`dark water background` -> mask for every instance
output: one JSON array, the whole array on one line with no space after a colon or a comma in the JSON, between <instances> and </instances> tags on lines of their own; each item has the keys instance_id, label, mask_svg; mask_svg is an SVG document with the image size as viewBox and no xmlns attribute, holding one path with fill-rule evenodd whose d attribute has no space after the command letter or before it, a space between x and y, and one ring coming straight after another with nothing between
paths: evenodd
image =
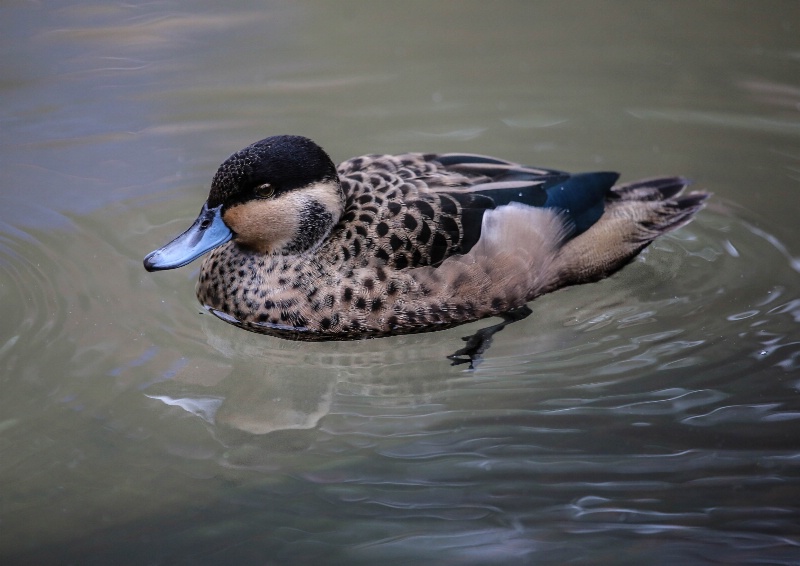
<instances>
[{"instance_id":1,"label":"dark water background","mask_svg":"<svg viewBox=\"0 0 800 566\"><path fill-rule=\"evenodd\" d=\"M800 551L800 3L786 2L628 2L171 2L127 3L7 2L0 10L0 96L0 561L4 564L632 564L799 564ZM693 224L659 241L629 267L609 280L548 295L532 304L533 316L504 330L475 371L450 366L445 357L484 322L429 335L313 345L248 334L203 314L193 295L198 265L158 275L143 272L141 257L186 227L200 208L215 168L228 154L260 138L280 133L308 134L339 160L367 152L456 151L488 153L534 165L572 170L619 169L624 179L680 173L716 195Z\"/></svg>"}]
</instances>

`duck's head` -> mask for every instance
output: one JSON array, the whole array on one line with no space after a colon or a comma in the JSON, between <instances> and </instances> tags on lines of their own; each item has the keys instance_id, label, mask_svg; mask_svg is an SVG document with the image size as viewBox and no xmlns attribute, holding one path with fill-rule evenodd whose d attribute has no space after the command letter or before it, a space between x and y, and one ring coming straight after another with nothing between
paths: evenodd
<instances>
[{"instance_id":1,"label":"duck's head","mask_svg":"<svg viewBox=\"0 0 800 566\"><path fill-rule=\"evenodd\" d=\"M284 135L265 138L231 155L219 168L213 179L209 196L198 217L190 228L167 245L148 254L144 260L145 269L152 271L176 268L187 264L212 249L233 239L236 244L264 254L294 254L313 248L324 240L339 220L344 206L343 197L335 166L323 149L308 138Z\"/></svg>"}]
</instances>

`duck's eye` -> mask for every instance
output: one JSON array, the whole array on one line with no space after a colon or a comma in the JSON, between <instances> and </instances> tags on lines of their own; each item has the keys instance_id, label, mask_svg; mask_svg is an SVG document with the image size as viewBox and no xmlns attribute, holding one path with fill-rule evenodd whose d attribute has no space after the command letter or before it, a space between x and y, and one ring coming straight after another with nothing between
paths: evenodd
<instances>
[{"instance_id":1,"label":"duck's eye","mask_svg":"<svg viewBox=\"0 0 800 566\"><path fill-rule=\"evenodd\" d=\"M275 188L269 183L265 183L255 188L255 193L257 197L264 198L269 198L273 196L275 192Z\"/></svg>"}]
</instances>

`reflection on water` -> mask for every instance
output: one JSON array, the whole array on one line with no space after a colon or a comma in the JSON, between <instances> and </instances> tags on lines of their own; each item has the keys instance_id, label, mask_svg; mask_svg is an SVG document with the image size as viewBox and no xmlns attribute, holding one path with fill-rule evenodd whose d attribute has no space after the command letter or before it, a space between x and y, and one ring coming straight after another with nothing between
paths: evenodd
<instances>
[{"instance_id":1,"label":"reflection on water","mask_svg":"<svg viewBox=\"0 0 800 566\"><path fill-rule=\"evenodd\" d=\"M693 5L690 12L619 2L572 14L565 29L558 3L497 7L424 5L427 19L411 8L291 5L270 8L198 6L188 13L164 5L70 6L65 2L44 10L29 4L10 6L6 22L3 149L0 155L0 364L0 562L12 564L256 564L405 562L471 564L795 564L800 562L800 448L796 432L800 416L800 260L796 230L798 169L796 55L800 49L791 16L734 3ZM489 320L427 335L338 343L298 343L244 332L207 315L193 297L198 266L158 277L142 271L140 257L186 223L222 156L255 139L283 131L312 135L342 158L371 151L478 151L573 170L620 167L629 179L663 173L687 173L716 195L694 223L658 241L622 272L600 283L563 290L532 302L533 315L504 329L474 371L451 366L446 357Z\"/></svg>"},{"instance_id":2,"label":"reflection on water","mask_svg":"<svg viewBox=\"0 0 800 566\"><path fill-rule=\"evenodd\" d=\"M797 324L800 319L800 297L792 286L796 273L781 244L762 230L712 209L687 228L663 239L619 275L598 284L559 292L532 303L535 315L506 329L474 372L451 367L445 357L460 338L487 321L430 335L310 345L253 335L223 324L179 296L191 283L161 304L160 333L184 335L184 349L136 338L119 350L113 308L93 297L82 306L99 331L71 335L68 313L86 292L70 283L69 266L55 260L57 277L69 290L63 303L50 306L54 327L20 325L20 337L6 342L3 356L13 364L20 342L56 334L63 347L41 352L41 367L61 362L59 384L37 380L30 362L16 368L29 390L51 400L20 417L4 421L2 434L16 455L3 463L6 475L18 467L57 467L70 489L37 494L38 476L16 477L4 512L31 519L56 500L71 519L91 523L91 511L126 505L154 489L162 500L106 517L87 532L74 531L55 516L44 524L65 539L52 548L75 555L149 554L137 548L143 539L162 547L190 547L212 562L230 558L220 549L235 541L235 557L248 562L266 550L289 562L298 556L344 563L416 559L444 552L459 564L542 558L547 564L582 559L618 564L616 552L624 551L627 563L649 562L654 546L678 557L733 563L769 555L775 563L791 563L798 555L798 542L790 537L798 517L793 495L800 464L795 439L785 428L800 419ZM27 274L14 296L30 294L48 310L49 285ZM87 477L98 497L81 492L81 470L109 461L108 478ZM34 250L3 258L9 272L33 271ZM36 423L54 409L68 427L57 433L36 430ZM761 257L774 268L768 281L742 266L748 257ZM70 238L79 247L91 236L85 227ZM16 537L25 537L25 521L7 526ZM138 274L112 274L116 281L138 281ZM48 561L49 548L23 554ZM40 250L42 241L30 237L27 245ZM31 439L23 450L17 438ZM747 304L738 296L749 288Z\"/></svg>"}]
</instances>

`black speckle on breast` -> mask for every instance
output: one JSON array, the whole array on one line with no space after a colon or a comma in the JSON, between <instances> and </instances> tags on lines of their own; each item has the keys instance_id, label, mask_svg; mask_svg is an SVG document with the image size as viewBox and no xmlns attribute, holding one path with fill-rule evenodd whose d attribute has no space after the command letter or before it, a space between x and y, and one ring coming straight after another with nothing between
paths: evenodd
<instances>
[{"instance_id":1,"label":"black speckle on breast","mask_svg":"<svg viewBox=\"0 0 800 566\"><path fill-rule=\"evenodd\" d=\"M442 213L446 215L453 216L458 216L458 208L454 200L449 197L444 195L440 195L440 201Z\"/></svg>"},{"instance_id":2,"label":"black speckle on breast","mask_svg":"<svg viewBox=\"0 0 800 566\"><path fill-rule=\"evenodd\" d=\"M410 214L406 214L403 221L404 226L410 231L414 231L418 224L417 220Z\"/></svg>"},{"instance_id":3,"label":"black speckle on breast","mask_svg":"<svg viewBox=\"0 0 800 566\"><path fill-rule=\"evenodd\" d=\"M395 234L393 234L389 240L389 244L392 250L392 251L396 251L403 247L405 243L402 239Z\"/></svg>"},{"instance_id":4,"label":"black speckle on breast","mask_svg":"<svg viewBox=\"0 0 800 566\"><path fill-rule=\"evenodd\" d=\"M428 243L430 239L431 235L431 230L427 223L428 222L423 222L419 232L416 237L419 244L424 245Z\"/></svg>"},{"instance_id":5,"label":"black speckle on breast","mask_svg":"<svg viewBox=\"0 0 800 566\"><path fill-rule=\"evenodd\" d=\"M441 262L444 258L448 248L448 243L445 237L441 233L436 233L434 236L430 254L430 260L432 265L436 265Z\"/></svg>"},{"instance_id":6,"label":"black speckle on breast","mask_svg":"<svg viewBox=\"0 0 800 566\"><path fill-rule=\"evenodd\" d=\"M449 234L455 244L460 240L460 230L458 225L454 218L446 216L443 216L440 221L440 225L443 230Z\"/></svg>"},{"instance_id":7,"label":"black speckle on breast","mask_svg":"<svg viewBox=\"0 0 800 566\"><path fill-rule=\"evenodd\" d=\"M413 203L415 207L419 210L422 215L428 218L435 218L435 212L432 206L426 201L418 200Z\"/></svg>"}]
</instances>

